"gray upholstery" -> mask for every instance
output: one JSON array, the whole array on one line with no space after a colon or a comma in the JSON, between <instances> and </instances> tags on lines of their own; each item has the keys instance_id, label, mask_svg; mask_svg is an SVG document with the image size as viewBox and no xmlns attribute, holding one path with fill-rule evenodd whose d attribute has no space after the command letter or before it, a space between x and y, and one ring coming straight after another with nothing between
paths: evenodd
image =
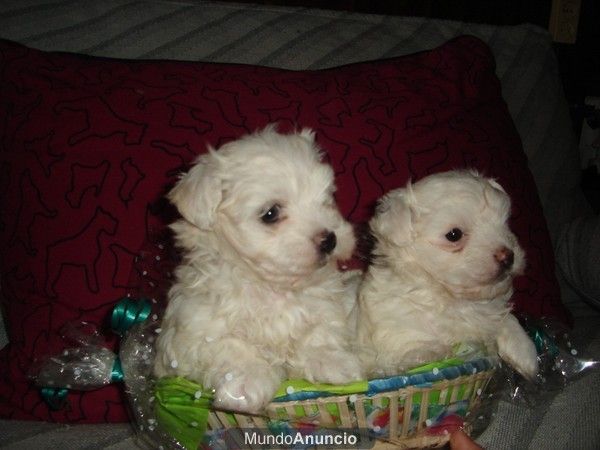
<instances>
[{"instance_id":1,"label":"gray upholstery","mask_svg":"<svg viewBox=\"0 0 600 450\"><path fill-rule=\"evenodd\" d=\"M578 217L563 228L556 250L556 254L560 269L566 280L587 300L595 306L600 307L600 215Z\"/></svg>"}]
</instances>

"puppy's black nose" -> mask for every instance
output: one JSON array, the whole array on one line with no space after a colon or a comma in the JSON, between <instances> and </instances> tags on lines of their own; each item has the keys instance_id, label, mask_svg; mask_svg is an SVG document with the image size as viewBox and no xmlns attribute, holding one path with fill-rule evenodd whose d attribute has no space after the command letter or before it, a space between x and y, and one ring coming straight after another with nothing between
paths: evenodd
<instances>
[{"instance_id":1,"label":"puppy's black nose","mask_svg":"<svg viewBox=\"0 0 600 450\"><path fill-rule=\"evenodd\" d=\"M502 247L495 252L494 257L501 267L505 270L509 270L512 266L514 262L514 252L506 247Z\"/></svg>"},{"instance_id":2,"label":"puppy's black nose","mask_svg":"<svg viewBox=\"0 0 600 450\"><path fill-rule=\"evenodd\" d=\"M321 239L319 243L319 252L323 254L329 254L335 249L337 242L336 236L334 232L325 231L320 235Z\"/></svg>"}]
</instances>

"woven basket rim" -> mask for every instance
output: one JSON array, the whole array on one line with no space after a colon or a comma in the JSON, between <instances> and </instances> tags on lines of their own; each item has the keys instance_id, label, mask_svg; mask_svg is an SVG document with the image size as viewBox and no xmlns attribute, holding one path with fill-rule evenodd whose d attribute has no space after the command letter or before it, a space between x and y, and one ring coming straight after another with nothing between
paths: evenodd
<instances>
[{"instance_id":1,"label":"woven basket rim","mask_svg":"<svg viewBox=\"0 0 600 450\"><path fill-rule=\"evenodd\" d=\"M289 406L300 406L309 403L319 403L323 404L342 401L347 401L350 397L355 396L359 399L364 398L374 399L391 397L390 396L396 394L402 394L409 395L417 392L434 391L454 386L461 385L465 383L479 378L484 379L492 375L497 369L493 368L488 370L469 375L465 375L451 379L446 379L433 382L430 386L418 385L413 385L388 391L376 393L371 395L367 393L351 394L324 396L301 400L273 401L268 405L278 408Z\"/></svg>"},{"instance_id":2,"label":"woven basket rim","mask_svg":"<svg viewBox=\"0 0 600 450\"><path fill-rule=\"evenodd\" d=\"M478 358L455 365L439 369L435 368L427 372L423 372L412 374L401 374L383 378L374 378L367 380L367 392L358 392L347 394L342 394L323 392L316 389L313 391L306 389L293 394L285 395L273 399L271 403L285 403L291 401L315 400L319 398L346 397L349 395L366 395L372 397L380 393L385 393L394 392L400 389L407 389L414 386L419 387L446 382L453 382L458 379L463 379L483 373L494 371L498 366L499 359L494 356L487 356ZM413 381L409 384L399 386L393 381L409 379ZM463 372L468 370L473 372L467 373L461 373L458 377L454 371L458 370ZM306 396L308 398L293 398L298 396L302 397ZM384 386L389 383L388 389Z\"/></svg>"}]
</instances>

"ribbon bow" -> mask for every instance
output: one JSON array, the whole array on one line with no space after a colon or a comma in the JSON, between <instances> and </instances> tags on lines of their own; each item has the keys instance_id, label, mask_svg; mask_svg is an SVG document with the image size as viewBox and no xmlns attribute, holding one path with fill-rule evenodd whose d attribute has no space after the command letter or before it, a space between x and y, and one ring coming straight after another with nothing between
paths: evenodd
<instances>
[{"instance_id":1,"label":"ribbon bow","mask_svg":"<svg viewBox=\"0 0 600 450\"><path fill-rule=\"evenodd\" d=\"M100 387L105 384L123 381L124 375L122 365L119 357L103 347L86 346L82 347L76 348L69 358L58 356L50 360L55 364L63 364L63 368L69 365L78 364L77 360L73 361L72 355L76 354L83 358L87 354L88 362L90 353L98 358L98 364L95 368L96 375L100 375L97 385L89 384L83 389ZM151 303L146 299L135 300L130 298L122 298L116 304L110 317L110 324L113 331L122 336L134 325L145 321L151 313ZM66 404L69 385L54 387L41 385L40 392L41 396L52 410L59 410ZM103 355L108 352L114 357L112 366L105 366L106 359ZM45 374L50 370L57 370L50 364ZM61 381L50 380L56 385ZM77 371L81 372L80 368L76 368ZM50 377L54 373L50 371ZM110 373L105 371L109 369Z\"/></svg>"},{"instance_id":2,"label":"ribbon bow","mask_svg":"<svg viewBox=\"0 0 600 450\"><path fill-rule=\"evenodd\" d=\"M151 313L151 303L146 299L135 300L130 298L123 298L118 301L113 310L111 317L111 327L114 332L120 335L122 335L134 325L145 321Z\"/></svg>"}]
</instances>

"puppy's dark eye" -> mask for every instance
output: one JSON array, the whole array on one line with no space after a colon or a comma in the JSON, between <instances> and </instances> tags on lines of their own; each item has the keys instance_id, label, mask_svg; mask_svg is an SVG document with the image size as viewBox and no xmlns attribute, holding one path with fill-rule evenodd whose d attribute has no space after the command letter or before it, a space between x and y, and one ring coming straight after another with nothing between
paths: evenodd
<instances>
[{"instance_id":1,"label":"puppy's dark eye","mask_svg":"<svg viewBox=\"0 0 600 450\"><path fill-rule=\"evenodd\" d=\"M452 242L456 242L460 240L463 236L463 231L457 228L453 228L452 230L448 232L445 236L448 241Z\"/></svg>"},{"instance_id":2,"label":"puppy's dark eye","mask_svg":"<svg viewBox=\"0 0 600 450\"><path fill-rule=\"evenodd\" d=\"M261 217L261 221L266 224L272 224L276 223L279 219L280 215L280 209L281 209L280 205L276 204L275 204L269 208Z\"/></svg>"}]
</instances>

